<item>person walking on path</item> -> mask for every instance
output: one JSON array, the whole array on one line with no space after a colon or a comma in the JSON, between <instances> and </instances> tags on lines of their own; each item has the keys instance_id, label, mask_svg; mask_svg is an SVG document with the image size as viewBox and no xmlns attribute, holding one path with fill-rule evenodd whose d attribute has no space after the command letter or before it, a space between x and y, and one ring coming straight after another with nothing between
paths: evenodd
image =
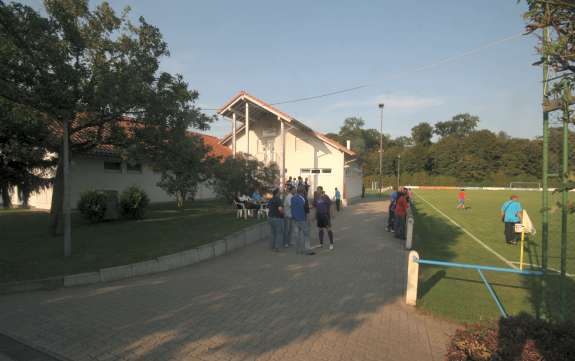
<instances>
[{"instance_id":1,"label":"person walking on path","mask_svg":"<svg viewBox=\"0 0 575 361\"><path fill-rule=\"evenodd\" d=\"M268 205L269 208L268 221L270 225L272 233L272 242L271 247L274 251L278 252L281 246L282 246L284 234L283 230L284 226L283 219L283 203L279 195L280 191L277 188L273 190L273 196Z\"/></svg>"},{"instance_id":2,"label":"person walking on path","mask_svg":"<svg viewBox=\"0 0 575 361\"><path fill-rule=\"evenodd\" d=\"M284 198L283 206L284 212L284 221L283 244L286 249L294 244L292 242L293 224L291 208L291 201L293 197L295 191L295 187L289 187L286 195Z\"/></svg>"},{"instance_id":3,"label":"person walking on path","mask_svg":"<svg viewBox=\"0 0 575 361\"><path fill-rule=\"evenodd\" d=\"M395 218L395 213L396 203L398 196L398 192L395 190L391 193L390 198L390 203L388 209L388 216L387 231L390 232L394 232L395 228L394 224Z\"/></svg>"},{"instance_id":4,"label":"person walking on path","mask_svg":"<svg viewBox=\"0 0 575 361\"><path fill-rule=\"evenodd\" d=\"M508 244L517 245L517 233L515 233L515 224L520 223L523 209L521 203L517 200L520 198L516 195L511 195L510 199L504 203L501 208L501 217L504 224L504 229L505 239Z\"/></svg>"},{"instance_id":5,"label":"person walking on path","mask_svg":"<svg viewBox=\"0 0 575 361\"><path fill-rule=\"evenodd\" d=\"M465 211L465 190L463 189L462 188L458 194L458 200L457 209L464 209Z\"/></svg>"},{"instance_id":6,"label":"person walking on path","mask_svg":"<svg viewBox=\"0 0 575 361\"><path fill-rule=\"evenodd\" d=\"M405 240L405 231L407 211L409 207L405 192L399 192L396 202L395 213L395 222L394 220L395 228L395 237L400 239Z\"/></svg>"},{"instance_id":7,"label":"person walking on path","mask_svg":"<svg viewBox=\"0 0 575 361\"><path fill-rule=\"evenodd\" d=\"M295 193L291 199L291 210L293 221L293 225L296 242L296 254L304 254L311 255L316 254L309 248L309 225L307 222L307 217L306 206L305 187L299 187L297 193Z\"/></svg>"},{"instance_id":8,"label":"person walking on path","mask_svg":"<svg viewBox=\"0 0 575 361\"><path fill-rule=\"evenodd\" d=\"M335 197L336 209L338 213L340 211L341 201L341 194L337 187L335 189Z\"/></svg>"},{"instance_id":9,"label":"person walking on path","mask_svg":"<svg viewBox=\"0 0 575 361\"><path fill-rule=\"evenodd\" d=\"M334 250L333 232L331 228L331 201L329 197L325 194L322 187L318 187L318 190L320 193L316 200L314 200L314 206L316 209L316 214L317 226L319 229L319 235L320 247L324 248L323 247L324 235L324 229L327 230L328 236L330 241L330 245L329 249Z\"/></svg>"}]
</instances>

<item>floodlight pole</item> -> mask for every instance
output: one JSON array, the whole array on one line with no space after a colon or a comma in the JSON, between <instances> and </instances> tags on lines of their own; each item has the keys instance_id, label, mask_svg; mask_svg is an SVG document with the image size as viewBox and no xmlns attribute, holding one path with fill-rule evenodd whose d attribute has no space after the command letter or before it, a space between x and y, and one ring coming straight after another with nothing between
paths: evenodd
<instances>
[{"instance_id":1,"label":"floodlight pole","mask_svg":"<svg viewBox=\"0 0 575 361\"><path fill-rule=\"evenodd\" d=\"M382 192L383 182L382 166L383 146L383 115L384 103L381 103L378 105L380 109L380 140L379 161L379 188L380 196Z\"/></svg>"}]
</instances>

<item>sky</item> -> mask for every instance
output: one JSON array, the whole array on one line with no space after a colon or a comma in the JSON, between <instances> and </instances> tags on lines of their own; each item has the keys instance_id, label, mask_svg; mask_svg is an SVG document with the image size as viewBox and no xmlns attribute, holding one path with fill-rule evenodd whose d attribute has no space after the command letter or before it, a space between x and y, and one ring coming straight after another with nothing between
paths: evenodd
<instances>
[{"instance_id":1,"label":"sky","mask_svg":"<svg viewBox=\"0 0 575 361\"><path fill-rule=\"evenodd\" d=\"M538 60L535 35L521 36L525 23L522 17L527 4L513 0L475 0L329 1L319 0L261 1L111 0L112 6L119 11L129 4L132 18L142 17L160 29L170 48L171 56L162 60L162 70L183 75L190 87L200 92L198 103L202 108L217 108L243 89L269 103L307 97L362 85L369 85L355 91L303 102L284 104L277 107L320 132L337 132L346 117L362 117L368 128L380 129L380 112L377 103L384 102L383 132L394 137L409 135L411 128L421 122L434 123L447 120L460 112L480 116L480 128L507 132L510 136L531 138L541 134L541 68L531 65ZM220 136L230 131L231 122L223 118L213 124L209 133ZM39 10L42 6L40 0L24 1ZM467 56L458 56L476 50Z\"/></svg>"}]
</instances>

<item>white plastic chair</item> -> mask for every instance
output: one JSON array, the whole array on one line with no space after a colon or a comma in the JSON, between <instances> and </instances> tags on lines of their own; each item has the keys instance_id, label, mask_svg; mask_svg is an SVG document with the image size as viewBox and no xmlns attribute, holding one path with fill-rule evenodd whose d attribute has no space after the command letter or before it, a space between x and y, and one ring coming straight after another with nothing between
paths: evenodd
<instances>
[{"instance_id":1,"label":"white plastic chair","mask_svg":"<svg viewBox=\"0 0 575 361\"><path fill-rule=\"evenodd\" d=\"M238 202L234 200L233 203L233 204L236 209L236 217L237 219L242 218L247 219L248 215L248 211L246 208L244 203Z\"/></svg>"},{"instance_id":2,"label":"white plastic chair","mask_svg":"<svg viewBox=\"0 0 575 361\"><path fill-rule=\"evenodd\" d=\"M262 203L259 208L258 211L257 216L259 220L262 217L267 218L269 213L269 209L267 203Z\"/></svg>"}]
</instances>

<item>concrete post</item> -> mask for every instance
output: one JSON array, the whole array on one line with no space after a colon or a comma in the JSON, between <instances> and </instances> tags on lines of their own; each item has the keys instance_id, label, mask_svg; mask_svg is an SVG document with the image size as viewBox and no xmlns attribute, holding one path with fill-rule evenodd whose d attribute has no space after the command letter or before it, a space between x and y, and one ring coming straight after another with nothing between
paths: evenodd
<instances>
[{"instance_id":1,"label":"concrete post","mask_svg":"<svg viewBox=\"0 0 575 361\"><path fill-rule=\"evenodd\" d=\"M286 139L284 121L279 117L277 118L280 123L281 135L281 143L282 153L281 168L280 177L281 181L280 188L284 185L285 185L286 179L285 173L286 161Z\"/></svg>"},{"instance_id":2,"label":"concrete post","mask_svg":"<svg viewBox=\"0 0 575 361\"><path fill-rule=\"evenodd\" d=\"M405 245L406 249L411 249L412 247L413 239L414 219L413 217L408 217L407 222L406 238L406 242Z\"/></svg>"},{"instance_id":3,"label":"concrete post","mask_svg":"<svg viewBox=\"0 0 575 361\"><path fill-rule=\"evenodd\" d=\"M409 251L408 262L408 273L407 277L406 298L406 304L408 305L415 306L417 298L418 278L418 273L419 265L416 261L420 260L417 251Z\"/></svg>"},{"instance_id":4,"label":"concrete post","mask_svg":"<svg viewBox=\"0 0 575 361\"><path fill-rule=\"evenodd\" d=\"M246 153L249 158L250 154L250 141L249 134L250 130L249 113L249 105L246 99L245 108L245 125L246 145Z\"/></svg>"},{"instance_id":5,"label":"concrete post","mask_svg":"<svg viewBox=\"0 0 575 361\"><path fill-rule=\"evenodd\" d=\"M236 116L235 112L233 113L232 114L232 140L232 149L233 157L235 160L236 156Z\"/></svg>"}]
</instances>

